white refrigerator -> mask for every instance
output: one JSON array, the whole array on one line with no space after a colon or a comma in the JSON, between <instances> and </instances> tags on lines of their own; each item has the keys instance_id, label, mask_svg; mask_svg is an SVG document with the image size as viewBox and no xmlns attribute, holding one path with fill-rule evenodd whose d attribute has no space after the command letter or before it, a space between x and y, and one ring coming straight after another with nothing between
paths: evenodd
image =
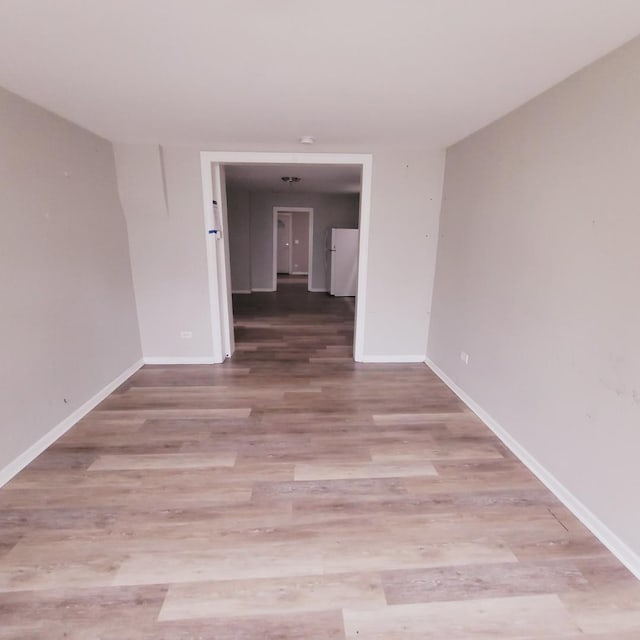
<instances>
[{"instance_id":1,"label":"white refrigerator","mask_svg":"<svg viewBox=\"0 0 640 640\"><path fill-rule=\"evenodd\" d=\"M348 229L334 228L330 230L328 252L329 258L327 262L328 270L329 294L336 296L355 296L357 288L359 229Z\"/></svg>"}]
</instances>

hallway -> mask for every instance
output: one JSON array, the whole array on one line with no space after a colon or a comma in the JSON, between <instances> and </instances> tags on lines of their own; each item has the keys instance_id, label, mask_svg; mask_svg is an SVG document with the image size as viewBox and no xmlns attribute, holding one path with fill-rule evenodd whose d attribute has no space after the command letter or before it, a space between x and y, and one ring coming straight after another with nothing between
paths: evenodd
<instances>
[{"instance_id":1,"label":"hallway","mask_svg":"<svg viewBox=\"0 0 640 640\"><path fill-rule=\"evenodd\" d=\"M353 308L350 300L307 292L304 282L282 283L277 294L263 293L234 298L237 350L231 360L219 366L146 366L0 491L0 639L219 640L289 639L438 640L470 639L631 640L640 632L640 586L581 524L506 449L425 365L374 365L352 361Z\"/></svg>"},{"instance_id":2,"label":"hallway","mask_svg":"<svg viewBox=\"0 0 640 640\"><path fill-rule=\"evenodd\" d=\"M307 291L307 277L278 275L278 292L233 295L234 323L237 350L232 362L264 362L284 360L301 363L307 362L344 363L353 361L353 340L354 306L353 298L334 297L324 293L312 293Z\"/></svg>"}]
</instances>

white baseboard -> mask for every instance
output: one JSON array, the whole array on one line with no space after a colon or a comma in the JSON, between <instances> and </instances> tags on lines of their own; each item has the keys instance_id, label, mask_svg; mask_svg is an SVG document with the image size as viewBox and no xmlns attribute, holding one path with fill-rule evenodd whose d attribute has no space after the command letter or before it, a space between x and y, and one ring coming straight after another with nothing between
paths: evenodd
<instances>
[{"instance_id":1,"label":"white baseboard","mask_svg":"<svg viewBox=\"0 0 640 640\"><path fill-rule=\"evenodd\" d=\"M480 406L469 396L431 360L427 358L425 362L433 371L482 421L576 517L640 580L640 556L623 541L579 499L568 489L539 461Z\"/></svg>"},{"instance_id":2,"label":"white baseboard","mask_svg":"<svg viewBox=\"0 0 640 640\"><path fill-rule=\"evenodd\" d=\"M201 364L216 364L215 359L211 356L188 357L176 356L159 356L155 357L144 357L144 365L178 365Z\"/></svg>"},{"instance_id":3,"label":"white baseboard","mask_svg":"<svg viewBox=\"0 0 640 640\"><path fill-rule=\"evenodd\" d=\"M290 273L292 274L289 275L308 275L308 272L294 272L296 271Z\"/></svg>"},{"instance_id":4,"label":"white baseboard","mask_svg":"<svg viewBox=\"0 0 640 640\"><path fill-rule=\"evenodd\" d=\"M315 288L311 287L307 289L309 290L307 291L314 292L320 292L327 293L328 290L325 288Z\"/></svg>"},{"instance_id":5,"label":"white baseboard","mask_svg":"<svg viewBox=\"0 0 640 640\"><path fill-rule=\"evenodd\" d=\"M363 355L361 362L368 363L424 363L424 354L419 355Z\"/></svg>"},{"instance_id":6,"label":"white baseboard","mask_svg":"<svg viewBox=\"0 0 640 640\"><path fill-rule=\"evenodd\" d=\"M232 290L232 294L250 294L251 292L251 290Z\"/></svg>"},{"instance_id":7,"label":"white baseboard","mask_svg":"<svg viewBox=\"0 0 640 640\"><path fill-rule=\"evenodd\" d=\"M79 421L138 370L143 366L143 360L141 359L128 368L49 431L10 463L0 470L0 486L4 485Z\"/></svg>"},{"instance_id":8,"label":"white baseboard","mask_svg":"<svg viewBox=\"0 0 640 640\"><path fill-rule=\"evenodd\" d=\"M274 288L252 288L251 291L254 292L274 292L277 290Z\"/></svg>"}]
</instances>

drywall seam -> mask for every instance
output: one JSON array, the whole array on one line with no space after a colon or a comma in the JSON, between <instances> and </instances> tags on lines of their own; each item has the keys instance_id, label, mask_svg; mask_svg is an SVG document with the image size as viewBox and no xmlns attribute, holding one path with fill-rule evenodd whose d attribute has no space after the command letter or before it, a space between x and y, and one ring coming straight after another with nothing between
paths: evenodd
<instances>
[{"instance_id":1,"label":"drywall seam","mask_svg":"<svg viewBox=\"0 0 640 640\"><path fill-rule=\"evenodd\" d=\"M517 457L621 562L640 580L640 556L623 541L579 499L568 489L541 463L524 447L501 425L494 419L435 364L427 357L425 363L467 406Z\"/></svg>"},{"instance_id":2,"label":"drywall seam","mask_svg":"<svg viewBox=\"0 0 640 640\"><path fill-rule=\"evenodd\" d=\"M89 399L67 417L60 422L0 471L0 487L8 482L31 462L78 422L137 371L143 366L144 362L140 359L128 368Z\"/></svg>"}]
</instances>

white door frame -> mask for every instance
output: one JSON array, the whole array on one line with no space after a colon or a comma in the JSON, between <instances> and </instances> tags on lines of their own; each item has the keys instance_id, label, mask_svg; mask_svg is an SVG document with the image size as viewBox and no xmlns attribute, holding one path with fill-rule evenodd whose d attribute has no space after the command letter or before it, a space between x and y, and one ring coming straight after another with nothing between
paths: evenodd
<instances>
[{"instance_id":1,"label":"white door frame","mask_svg":"<svg viewBox=\"0 0 640 640\"><path fill-rule=\"evenodd\" d=\"M362 172L359 225L360 235L358 266L358 282L354 330L354 360L362 362L363 356L368 268L369 227L371 208L371 195L373 159L372 154L255 152L202 151L201 156L201 169L206 250L208 270L210 320L211 324L214 362L220 363L234 352L229 257L226 234L228 229L224 182L221 170L222 164L332 164L361 166ZM220 228L217 233L210 233L213 228L213 199L220 203Z\"/></svg>"},{"instance_id":2,"label":"white door frame","mask_svg":"<svg viewBox=\"0 0 640 640\"><path fill-rule=\"evenodd\" d=\"M313 258L313 215L314 209L310 207L298 207L274 206L273 211L273 244L274 248L273 271L273 291L277 290L277 222L279 214L294 213L307 213L309 230L308 237L308 270L307 274L308 282L307 290L312 292L311 285ZM290 250L290 272L292 271L291 266L292 259Z\"/></svg>"},{"instance_id":3,"label":"white door frame","mask_svg":"<svg viewBox=\"0 0 640 640\"><path fill-rule=\"evenodd\" d=\"M203 195L206 250L210 316L213 349L212 357L213 363L221 363L232 354L235 348L233 328L230 271L230 263L227 234L228 224L226 194L226 184L223 166L219 163L203 163L201 153L201 166ZM214 212L213 200L217 203L217 216Z\"/></svg>"},{"instance_id":4,"label":"white door frame","mask_svg":"<svg viewBox=\"0 0 640 640\"><path fill-rule=\"evenodd\" d=\"M275 233L273 241L274 245L273 262L275 266L273 281L273 287L274 291L277 290L277 268L278 258L277 253L279 249L278 245L277 228L278 215L274 210L274 229ZM288 245L289 249L288 268L288 273L291 274L292 257L291 253L292 245L292 212L288 211L280 211L279 214L287 216L289 220L289 234Z\"/></svg>"}]
</instances>

